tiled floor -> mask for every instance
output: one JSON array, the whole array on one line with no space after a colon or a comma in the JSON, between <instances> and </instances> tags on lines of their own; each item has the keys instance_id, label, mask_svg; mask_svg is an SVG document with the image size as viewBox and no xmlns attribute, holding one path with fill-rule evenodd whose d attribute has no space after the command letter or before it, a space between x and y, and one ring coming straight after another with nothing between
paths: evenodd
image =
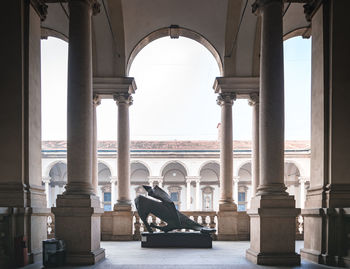
<instances>
[{"instance_id":1,"label":"tiled floor","mask_svg":"<svg viewBox=\"0 0 350 269\"><path fill-rule=\"evenodd\" d=\"M102 242L101 245L106 251L106 259L93 266L77 267L64 267L67 268L77 268L110 269L114 268L127 269L141 269L145 268L160 269L178 269L182 268L201 269L213 268L218 269L241 268L284 268L282 267L276 267L258 266L250 262L245 259L245 251L249 246L249 242L234 242L214 241L212 249L158 249L140 248L140 242ZM306 268L310 269L323 268L332 268L315 264L302 260L302 265L299 267L283 267L286 268ZM24 269L34 269L41 268L41 264L30 265ZM296 250L298 253L303 244L303 241L297 241Z\"/></svg>"}]
</instances>

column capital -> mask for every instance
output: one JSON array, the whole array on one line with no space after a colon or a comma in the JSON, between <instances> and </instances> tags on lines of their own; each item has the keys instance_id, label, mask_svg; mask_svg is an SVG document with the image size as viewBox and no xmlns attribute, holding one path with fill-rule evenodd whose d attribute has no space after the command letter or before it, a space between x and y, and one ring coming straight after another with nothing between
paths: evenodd
<instances>
[{"instance_id":1,"label":"column capital","mask_svg":"<svg viewBox=\"0 0 350 269\"><path fill-rule=\"evenodd\" d=\"M231 107L236 99L236 94L233 92L226 92L224 93L219 93L218 97L217 98L217 104L221 106L227 105L231 105Z\"/></svg>"},{"instance_id":2,"label":"column capital","mask_svg":"<svg viewBox=\"0 0 350 269\"><path fill-rule=\"evenodd\" d=\"M307 21L311 22L312 18L316 12L323 2L323 0L311 0L303 6L304 8L304 13Z\"/></svg>"},{"instance_id":3,"label":"column capital","mask_svg":"<svg viewBox=\"0 0 350 269\"><path fill-rule=\"evenodd\" d=\"M190 182L191 183L192 181L198 183L200 182L201 176L186 176L185 179L186 177L186 182Z\"/></svg>"},{"instance_id":4,"label":"column capital","mask_svg":"<svg viewBox=\"0 0 350 269\"><path fill-rule=\"evenodd\" d=\"M39 16L42 22L43 21L46 19L48 6L46 5L44 0L30 0L30 2L32 6L35 10Z\"/></svg>"},{"instance_id":5,"label":"column capital","mask_svg":"<svg viewBox=\"0 0 350 269\"><path fill-rule=\"evenodd\" d=\"M90 5L91 11L92 11L92 15L98 15L96 14L100 13L100 3L96 0L68 0L68 2L76 2L80 1L81 2L85 2Z\"/></svg>"},{"instance_id":6,"label":"column capital","mask_svg":"<svg viewBox=\"0 0 350 269\"><path fill-rule=\"evenodd\" d=\"M307 177L298 177L299 181L299 183L304 183L305 184L308 180L309 182L309 178Z\"/></svg>"},{"instance_id":7,"label":"column capital","mask_svg":"<svg viewBox=\"0 0 350 269\"><path fill-rule=\"evenodd\" d=\"M51 181L51 177L43 177L42 180L43 183L50 183Z\"/></svg>"},{"instance_id":8,"label":"column capital","mask_svg":"<svg viewBox=\"0 0 350 269\"><path fill-rule=\"evenodd\" d=\"M110 177L110 183L116 183L117 181L117 176L114 176Z\"/></svg>"},{"instance_id":9,"label":"column capital","mask_svg":"<svg viewBox=\"0 0 350 269\"><path fill-rule=\"evenodd\" d=\"M255 106L253 105L259 104L259 94L257 93L253 93L249 95L248 104L251 106Z\"/></svg>"},{"instance_id":10,"label":"column capital","mask_svg":"<svg viewBox=\"0 0 350 269\"><path fill-rule=\"evenodd\" d=\"M239 182L239 178L241 177L237 176L234 176L233 179L234 183L238 183Z\"/></svg>"},{"instance_id":11,"label":"column capital","mask_svg":"<svg viewBox=\"0 0 350 269\"><path fill-rule=\"evenodd\" d=\"M93 105L97 106L101 104L101 98L98 94L94 94L93 97Z\"/></svg>"},{"instance_id":12,"label":"column capital","mask_svg":"<svg viewBox=\"0 0 350 269\"><path fill-rule=\"evenodd\" d=\"M283 11L283 4L284 0L255 0L255 1L252 5L252 12L256 14L258 14L260 10L259 9L272 3L280 3L282 8L281 11L282 13Z\"/></svg>"},{"instance_id":13,"label":"column capital","mask_svg":"<svg viewBox=\"0 0 350 269\"><path fill-rule=\"evenodd\" d=\"M123 93L115 93L113 96L114 101L116 101L117 105L121 104L125 104L129 105L129 106L133 104L133 99L130 93L125 92Z\"/></svg>"}]
</instances>

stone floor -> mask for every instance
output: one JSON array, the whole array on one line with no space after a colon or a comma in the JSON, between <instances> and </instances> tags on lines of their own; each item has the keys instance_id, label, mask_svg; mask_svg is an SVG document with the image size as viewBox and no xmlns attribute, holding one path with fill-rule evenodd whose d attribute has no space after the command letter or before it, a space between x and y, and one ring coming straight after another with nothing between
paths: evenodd
<instances>
[{"instance_id":1,"label":"stone floor","mask_svg":"<svg viewBox=\"0 0 350 269\"><path fill-rule=\"evenodd\" d=\"M315 264L302 260L302 265L298 267L278 267L258 266L250 262L245 259L245 251L249 246L249 242L233 242L215 241L212 249L148 249L140 247L140 242L101 242L102 247L106 249L106 259L93 266L77 267L63 267L67 268L111 269L115 268L122 269L142 269L146 268L159 269L180 269L184 268L199 269L205 269L209 268L216 269L245 268L306 268L310 269L323 268L332 268L325 266ZM25 269L35 269L42 268L41 264L36 264L25 267ZM297 241L296 248L297 253L303 246L303 241Z\"/></svg>"}]
</instances>

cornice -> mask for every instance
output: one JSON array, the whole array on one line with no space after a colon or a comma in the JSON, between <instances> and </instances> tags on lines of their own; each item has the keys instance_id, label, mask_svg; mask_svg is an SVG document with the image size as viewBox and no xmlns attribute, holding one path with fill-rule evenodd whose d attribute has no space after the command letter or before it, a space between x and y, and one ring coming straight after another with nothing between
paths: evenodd
<instances>
[{"instance_id":1,"label":"cornice","mask_svg":"<svg viewBox=\"0 0 350 269\"><path fill-rule=\"evenodd\" d=\"M235 94L237 99L249 99L251 93L259 93L259 77L217 77L215 80L213 87L215 93L233 93Z\"/></svg>"}]
</instances>

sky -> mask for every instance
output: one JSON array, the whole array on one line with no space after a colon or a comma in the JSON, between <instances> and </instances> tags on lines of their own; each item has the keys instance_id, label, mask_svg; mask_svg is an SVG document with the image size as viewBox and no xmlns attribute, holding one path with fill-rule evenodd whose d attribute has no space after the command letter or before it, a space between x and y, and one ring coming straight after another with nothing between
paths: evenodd
<instances>
[{"instance_id":1,"label":"sky","mask_svg":"<svg viewBox=\"0 0 350 269\"><path fill-rule=\"evenodd\" d=\"M200 43L184 37L177 39L172 39L165 37L152 42L139 52L131 67L129 76L134 77L138 88L133 96L134 101L130 109L130 135L132 140L216 140L218 136L217 126L220 121L220 108L216 103L216 95L212 87L216 76L220 76L218 66L212 54ZM285 140L310 140L310 134L311 40L298 37L284 41L285 73ZM67 61L68 53L68 43L53 37L42 41L42 140L66 140ZM101 105L97 107L98 140L117 140L117 106L113 100L102 100ZM251 140L251 108L246 100L236 100L233 106L233 139L238 140Z\"/></svg>"}]
</instances>

